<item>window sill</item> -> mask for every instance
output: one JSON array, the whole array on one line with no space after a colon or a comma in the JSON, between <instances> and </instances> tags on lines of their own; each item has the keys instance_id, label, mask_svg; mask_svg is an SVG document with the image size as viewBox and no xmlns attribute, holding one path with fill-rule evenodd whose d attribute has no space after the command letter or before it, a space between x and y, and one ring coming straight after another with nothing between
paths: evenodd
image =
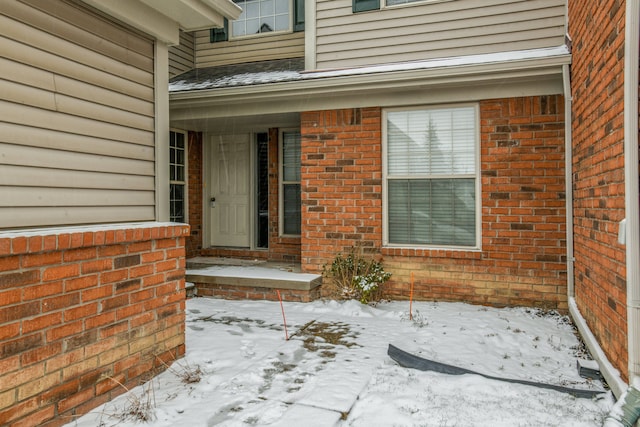
<instances>
[{"instance_id":1,"label":"window sill","mask_svg":"<svg viewBox=\"0 0 640 427\"><path fill-rule=\"evenodd\" d=\"M236 42L245 40L249 40L257 38L289 34L297 32L292 29L285 30L281 30L265 32L261 32L259 33L236 36L230 35L228 42Z\"/></svg>"},{"instance_id":2,"label":"window sill","mask_svg":"<svg viewBox=\"0 0 640 427\"><path fill-rule=\"evenodd\" d=\"M438 258L471 259L482 259L482 251L476 248L464 249L421 248L411 247L381 247L381 254L384 256L421 257Z\"/></svg>"},{"instance_id":3,"label":"window sill","mask_svg":"<svg viewBox=\"0 0 640 427\"><path fill-rule=\"evenodd\" d=\"M380 8L383 10L387 10L401 8L432 4L449 2L454 0L417 0L412 2L393 5L387 5L386 3Z\"/></svg>"}]
</instances>

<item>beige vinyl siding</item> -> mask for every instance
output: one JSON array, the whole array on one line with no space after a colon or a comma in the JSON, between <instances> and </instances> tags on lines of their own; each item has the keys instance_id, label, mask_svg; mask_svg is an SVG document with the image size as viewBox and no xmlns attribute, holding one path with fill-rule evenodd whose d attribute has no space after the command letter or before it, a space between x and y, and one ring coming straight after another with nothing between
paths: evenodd
<instances>
[{"instance_id":1,"label":"beige vinyl siding","mask_svg":"<svg viewBox=\"0 0 640 427\"><path fill-rule=\"evenodd\" d=\"M210 43L210 34L208 30L195 32L196 60L196 68L269 60L304 57L304 32L281 33L242 38L225 42Z\"/></svg>"},{"instance_id":2,"label":"beige vinyl siding","mask_svg":"<svg viewBox=\"0 0 640 427\"><path fill-rule=\"evenodd\" d=\"M319 0L317 4L316 39L316 65L318 69L410 61L475 54L558 46L564 43L565 6L563 0L458 0L430 3L420 2L363 13L352 13L352 0Z\"/></svg>"},{"instance_id":3,"label":"beige vinyl siding","mask_svg":"<svg viewBox=\"0 0 640 427\"><path fill-rule=\"evenodd\" d=\"M195 45L193 33L188 33L180 30L180 44L177 46L173 46L169 47L169 76L170 78L195 68Z\"/></svg>"},{"instance_id":4,"label":"beige vinyl siding","mask_svg":"<svg viewBox=\"0 0 640 427\"><path fill-rule=\"evenodd\" d=\"M154 220L155 212L154 57L153 41L92 11L79 3L43 0L9 0L0 2L0 87L0 195L0 228L11 228Z\"/></svg>"}]
</instances>

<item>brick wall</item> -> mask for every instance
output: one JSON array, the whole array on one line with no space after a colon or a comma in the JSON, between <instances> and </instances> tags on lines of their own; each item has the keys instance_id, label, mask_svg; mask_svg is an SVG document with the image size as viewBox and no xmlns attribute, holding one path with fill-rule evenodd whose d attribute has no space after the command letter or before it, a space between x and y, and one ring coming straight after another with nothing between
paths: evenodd
<instances>
[{"instance_id":1,"label":"brick wall","mask_svg":"<svg viewBox=\"0 0 640 427\"><path fill-rule=\"evenodd\" d=\"M188 191L187 198L188 208L187 210L188 220L191 230L191 234L186 240L186 253L187 257L199 256L203 245L203 173L203 137L202 132L190 132L188 134L188 139L187 154L188 158L187 167L187 181Z\"/></svg>"},{"instance_id":2,"label":"brick wall","mask_svg":"<svg viewBox=\"0 0 640 427\"><path fill-rule=\"evenodd\" d=\"M431 250L382 248L382 205L381 108L375 108L306 112L301 115L302 143L302 179L303 233L301 247L302 266L306 271L317 272L338 253L356 244L383 258L384 268L394 274L385 291L393 298L408 298L412 271L416 298L504 305L523 305L567 309L564 162L564 102L562 96L544 96L480 101L482 194L482 251Z\"/></svg>"},{"instance_id":3,"label":"brick wall","mask_svg":"<svg viewBox=\"0 0 640 427\"><path fill-rule=\"evenodd\" d=\"M624 60L624 1L608 0L586 7L583 1L569 0L569 32L574 41L573 45L571 74L573 97L573 110L572 131L573 148L575 263L575 296L579 309L611 362L627 381L627 335L625 246L617 244L618 222L625 217L624 184L623 74Z\"/></svg>"},{"instance_id":4,"label":"brick wall","mask_svg":"<svg viewBox=\"0 0 640 427\"><path fill-rule=\"evenodd\" d=\"M81 414L125 391L117 382L130 388L146 380L158 369L184 353L184 236L188 235L190 227L155 223L140 225L34 231L0 234L0 426L58 426L72 421L72 415Z\"/></svg>"}]
</instances>

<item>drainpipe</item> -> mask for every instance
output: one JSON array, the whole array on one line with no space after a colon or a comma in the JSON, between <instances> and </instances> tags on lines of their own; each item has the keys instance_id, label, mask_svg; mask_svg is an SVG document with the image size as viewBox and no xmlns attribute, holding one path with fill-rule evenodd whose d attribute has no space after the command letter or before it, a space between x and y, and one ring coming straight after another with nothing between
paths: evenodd
<instances>
[{"instance_id":1,"label":"drainpipe","mask_svg":"<svg viewBox=\"0 0 640 427\"><path fill-rule=\"evenodd\" d=\"M572 189L573 185L572 174L572 99L570 79L570 65L563 65L563 82L565 117L565 179L566 229L567 273L567 290L569 301L575 297L574 278L574 265L573 218L573 202Z\"/></svg>"},{"instance_id":2,"label":"drainpipe","mask_svg":"<svg viewBox=\"0 0 640 427\"><path fill-rule=\"evenodd\" d=\"M626 215L625 222L620 233L626 244L626 250L628 337L628 366L630 383L640 375L640 227L638 151L638 81L639 61L638 57L639 41L639 22L640 7L637 1L628 1L626 6L624 83L624 147L625 169L625 209Z\"/></svg>"},{"instance_id":3,"label":"drainpipe","mask_svg":"<svg viewBox=\"0 0 640 427\"><path fill-rule=\"evenodd\" d=\"M573 199L572 190L573 186L572 153L572 98L570 80L570 65L563 65L563 83L565 103L565 176L566 208L567 272L567 291L569 310L571 317L591 355L598 363L603 376L615 396L619 398L624 395L628 386L622 379L618 370L611 364L578 308L575 298L574 256L573 207Z\"/></svg>"}]
</instances>

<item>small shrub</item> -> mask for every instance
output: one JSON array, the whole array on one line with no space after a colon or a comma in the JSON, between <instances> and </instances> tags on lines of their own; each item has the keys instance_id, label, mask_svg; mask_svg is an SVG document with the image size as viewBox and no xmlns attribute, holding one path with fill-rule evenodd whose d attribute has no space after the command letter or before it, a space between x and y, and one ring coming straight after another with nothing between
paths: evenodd
<instances>
[{"instance_id":1,"label":"small shrub","mask_svg":"<svg viewBox=\"0 0 640 427\"><path fill-rule=\"evenodd\" d=\"M325 265L323 274L330 279L333 285L332 296L341 299L356 299L364 304L380 300L381 285L385 283L391 277L391 273L385 272L382 263L370 257L365 257L361 248L352 247L347 255L338 254L330 265Z\"/></svg>"}]
</instances>

